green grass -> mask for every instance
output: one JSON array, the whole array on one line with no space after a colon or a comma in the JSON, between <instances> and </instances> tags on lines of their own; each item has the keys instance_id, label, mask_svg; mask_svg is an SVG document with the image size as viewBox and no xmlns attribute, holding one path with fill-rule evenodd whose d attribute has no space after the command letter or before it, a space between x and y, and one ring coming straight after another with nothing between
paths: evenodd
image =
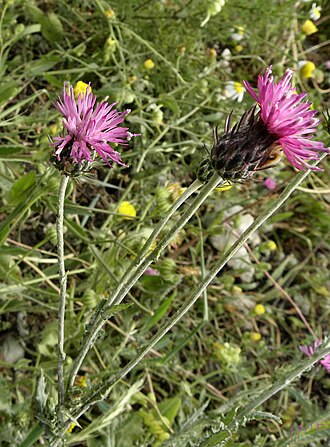
<instances>
[{"instance_id":1,"label":"green grass","mask_svg":"<svg viewBox=\"0 0 330 447\"><path fill-rule=\"evenodd\" d=\"M55 422L57 359L57 325L58 281L55 226L57 197L60 175L49 161L51 151L48 138L61 133L61 120L52 103L61 92L63 82L90 81L95 95L119 102L118 109L133 109L127 119L131 132L141 133L121 155L130 168L108 167L103 164L70 184L66 199L65 244L69 297L66 315L66 374L76 353L94 308L109 295L159 219L175 199L168 185L188 186L194 181L196 168L212 143L212 129L217 123L221 130L226 116L232 109L234 122L253 103L246 93L241 103L222 97L226 82L248 80L254 85L258 74L272 63L276 77L301 60L312 60L318 69L310 81L295 75L297 91L306 90L316 109L325 109L330 86L330 71L326 69L330 9L324 4L318 32L306 38L300 30L312 3L283 2L254 0L227 1L220 12L201 28L209 3L205 0L82 2L2 1L0 24L0 224L0 367L0 445L7 446L45 445L46 435L33 427L42 419L36 396L42 395L39 380L43 370L48 401L43 417ZM249 241L251 266L226 267L186 317L159 342L152 354L111 390L109 398L90 409L67 437L66 446L148 447L206 445L201 442L234 417L235 409L250 402L260 392L284 376L303 358L297 346L313 340L281 288L294 300L319 338L329 334L330 294L329 271L329 160L322 161L323 173L312 173L279 211L258 232L259 240ZM99 383L105 375L121 369L188 297L191 291L222 255L213 239L238 229L240 216L227 217L234 206L243 207L239 213L257 216L296 174L284 158L278 166L257 175L254 182L237 183L228 191L215 191L154 266L161 275L142 277L125 301L132 304L113 315L82 367L72 402L78 401L87 387ZM325 446L330 433L329 427L297 434L298 425L329 424L329 374L318 365L258 408L282 420L259 414L237 433L229 446L290 446L290 430L297 435L293 445ZM137 210L136 219L126 220L116 212L119 202L129 200ZM234 27L245 27L240 53L231 37ZM267 191L262 182L268 176L275 178L278 186L275 192ZM220 53L227 47L233 52L227 64ZM258 317L253 308L262 303L266 312ZM327 134L320 128L318 138L329 145ZM144 68L147 58L155 63L153 70ZM274 241L277 249L270 251L267 242ZM253 333L261 333L260 341L252 341ZM248 278L246 270L252 266L255 273ZM105 14L111 7L115 14L111 18ZM209 49L216 48L217 56L212 58Z\"/></svg>"}]
</instances>

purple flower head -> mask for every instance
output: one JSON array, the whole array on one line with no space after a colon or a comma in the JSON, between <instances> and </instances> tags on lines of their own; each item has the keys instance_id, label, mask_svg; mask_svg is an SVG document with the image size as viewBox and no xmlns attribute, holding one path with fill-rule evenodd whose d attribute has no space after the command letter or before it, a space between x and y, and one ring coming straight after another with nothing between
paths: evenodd
<instances>
[{"instance_id":1,"label":"purple flower head","mask_svg":"<svg viewBox=\"0 0 330 447\"><path fill-rule=\"evenodd\" d=\"M56 147L54 154L59 162L63 158L71 158L73 162L79 165L86 162L93 162L96 154L95 153L99 154L109 166L111 161L125 166L121 159L120 154L111 147L108 143L114 143L126 145L130 138L135 135L130 133L126 127L119 126L124 120L130 110L120 112L113 107L118 103L108 104L106 101L96 104L96 97L88 87L85 94L79 94L77 100L75 99L73 86L69 85L69 93L64 82L62 97L58 97L58 101L53 103L56 108L63 116L62 122L66 131L65 135L54 138L52 145Z\"/></svg>"},{"instance_id":2,"label":"purple flower head","mask_svg":"<svg viewBox=\"0 0 330 447\"><path fill-rule=\"evenodd\" d=\"M321 346L322 342L321 340L316 340L310 345L300 345L299 348L305 355L309 357L314 355L315 352L318 347Z\"/></svg>"},{"instance_id":3,"label":"purple flower head","mask_svg":"<svg viewBox=\"0 0 330 447\"><path fill-rule=\"evenodd\" d=\"M322 341L320 340L316 340L310 345L300 345L299 348L305 355L309 357L314 355L314 354L318 348L322 345ZM318 361L330 374L330 354Z\"/></svg>"},{"instance_id":4,"label":"purple flower head","mask_svg":"<svg viewBox=\"0 0 330 447\"><path fill-rule=\"evenodd\" d=\"M272 179L274 178L268 177L264 180L264 185L267 189L271 190L271 191L276 189L277 184L276 180Z\"/></svg>"},{"instance_id":5,"label":"purple flower head","mask_svg":"<svg viewBox=\"0 0 330 447\"><path fill-rule=\"evenodd\" d=\"M160 274L161 273L157 270L153 268L150 267L145 270L144 274L150 276L159 276Z\"/></svg>"},{"instance_id":6,"label":"purple flower head","mask_svg":"<svg viewBox=\"0 0 330 447\"><path fill-rule=\"evenodd\" d=\"M306 93L297 94L291 84L291 80L293 75L293 71L288 69L282 79L277 83L275 83L272 75L271 65L266 71L264 75L258 77L258 93L255 93L249 83L243 80L246 89L259 105L261 118L269 134L275 138L274 144L279 145L288 159L297 169L302 170L308 169L319 170L319 168L310 166L306 161L311 160L318 160L320 157L318 151L328 151L321 142L312 141L311 139L320 121L314 117L317 112L310 109L311 102L301 102L306 95Z\"/></svg>"}]
</instances>

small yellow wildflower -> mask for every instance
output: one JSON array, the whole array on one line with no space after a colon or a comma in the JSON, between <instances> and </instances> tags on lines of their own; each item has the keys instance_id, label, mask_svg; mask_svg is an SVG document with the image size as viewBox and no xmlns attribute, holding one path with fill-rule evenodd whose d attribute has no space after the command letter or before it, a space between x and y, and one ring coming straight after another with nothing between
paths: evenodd
<instances>
[{"instance_id":1,"label":"small yellow wildflower","mask_svg":"<svg viewBox=\"0 0 330 447\"><path fill-rule=\"evenodd\" d=\"M58 134L59 130L58 126L57 124L53 124L50 126L49 127L50 134L54 136Z\"/></svg>"},{"instance_id":2,"label":"small yellow wildflower","mask_svg":"<svg viewBox=\"0 0 330 447\"><path fill-rule=\"evenodd\" d=\"M270 240L264 243L263 247L268 250L273 251L277 250L277 246L275 242L272 240Z\"/></svg>"},{"instance_id":3,"label":"small yellow wildflower","mask_svg":"<svg viewBox=\"0 0 330 447\"><path fill-rule=\"evenodd\" d=\"M78 81L75 87L74 88L74 92L75 98L78 98L79 94L80 95L84 96L86 93L87 89L89 89L89 91L93 91L92 90L89 84L87 84L82 81Z\"/></svg>"},{"instance_id":4,"label":"small yellow wildflower","mask_svg":"<svg viewBox=\"0 0 330 447\"><path fill-rule=\"evenodd\" d=\"M255 314L256 314L260 316L264 314L265 312L265 307L261 304L257 304L254 309Z\"/></svg>"},{"instance_id":5,"label":"small yellow wildflower","mask_svg":"<svg viewBox=\"0 0 330 447\"><path fill-rule=\"evenodd\" d=\"M302 32L308 36L317 32L318 30L318 29L315 25L311 20L306 20L302 26L301 28Z\"/></svg>"},{"instance_id":6,"label":"small yellow wildflower","mask_svg":"<svg viewBox=\"0 0 330 447\"><path fill-rule=\"evenodd\" d=\"M256 332L251 332L250 335L250 339L255 342L256 342L260 341L262 337L260 333Z\"/></svg>"},{"instance_id":7,"label":"small yellow wildflower","mask_svg":"<svg viewBox=\"0 0 330 447\"><path fill-rule=\"evenodd\" d=\"M76 425L75 423L72 423L68 429L67 432L70 433L71 433L74 428Z\"/></svg>"},{"instance_id":8,"label":"small yellow wildflower","mask_svg":"<svg viewBox=\"0 0 330 447\"><path fill-rule=\"evenodd\" d=\"M130 220L131 219L134 217L136 217L136 210L134 206L129 202L128 201L124 201L119 205L118 209L118 213L125 216L124 219Z\"/></svg>"},{"instance_id":9,"label":"small yellow wildflower","mask_svg":"<svg viewBox=\"0 0 330 447\"><path fill-rule=\"evenodd\" d=\"M105 11L105 15L110 19L115 18L115 13L111 8Z\"/></svg>"},{"instance_id":10,"label":"small yellow wildflower","mask_svg":"<svg viewBox=\"0 0 330 447\"><path fill-rule=\"evenodd\" d=\"M179 53L182 55L184 55L186 51L186 47L184 45L180 45L178 48Z\"/></svg>"},{"instance_id":11,"label":"small yellow wildflower","mask_svg":"<svg viewBox=\"0 0 330 447\"><path fill-rule=\"evenodd\" d=\"M152 59L147 59L144 63L143 65L145 69L150 70L154 68L155 64Z\"/></svg>"},{"instance_id":12,"label":"small yellow wildflower","mask_svg":"<svg viewBox=\"0 0 330 447\"><path fill-rule=\"evenodd\" d=\"M236 28L238 33L241 35L244 35L245 31L245 28L242 26L237 26L237 28Z\"/></svg>"},{"instance_id":13,"label":"small yellow wildflower","mask_svg":"<svg viewBox=\"0 0 330 447\"><path fill-rule=\"evenodd\" d=\"M236 52L242 52L244 48L241 44L239 44L234 47L234 48Z\"/></svg>"},{"instance_id":14,"label":"small yellow wildflower","mask_svg":"<svg viewBox=\"0 0 330 447\"><path fill-rule=\"evenodd\" d=\"M86 378L85 376L78 376L75 381L75 385L76 385L80 387L87 387L87 383Z\"/></svg>"},{"instance_id":15,"label":"small yellow wildflower","mask_svg":"<svg viewBox=\"0 0 330 447\"><path fill-rule=\"evenodd\" d=\"M208 54L210 58L215 59L217 56L217 52L215 48L209 48L208 50Z\"/></svg>"},{"instance_id":16,"label":"small yellow wildflower","mask_svg":"<svg viewBox=\"0 0 330 447\"><path fill-rule=\"evenodd\" d=\"M313 75L313 73L316 68L315 64L313 62L309 61L302 66L300 70L300 74L303 78L307 79L312 77Z\"/></svg>"},{"instance_id":17,"label":"small yellow wildflower","mask_svg":"<svg viewBox=\"0 0 330 447\"><path fill-rule=\"evenodd\" d=\"M111 51L112 52L114 52L116 48L117 44L117 41L114 39L110 37L106 40L106 45L107 49Z\"/></svg>"}]
</instances>

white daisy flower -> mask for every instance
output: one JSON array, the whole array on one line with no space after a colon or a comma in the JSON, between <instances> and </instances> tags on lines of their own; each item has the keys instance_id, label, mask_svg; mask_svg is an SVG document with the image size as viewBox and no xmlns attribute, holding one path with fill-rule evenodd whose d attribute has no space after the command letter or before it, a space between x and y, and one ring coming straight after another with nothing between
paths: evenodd
<instances>
[{"instance_id":1,"label":"white daisy flower","mask_svg":"<svg viewBox=\"0 0 330 447\"><path fill-rule=\"evenodd\" d=\"M319 19L321 15L321 10L322 10L321 6L317 6L316 3L313 3L310 11L309 14L310 19L314 20L315 21Z\"/></svg>"},{"instance_id":2,"label":"white daisy flower","mask_svg":"<svg viewBox=\"0 0 330 447\"><path fill-rule=\"evenodd\" d=\"M224 96L228 99L235 100L239 102L241 102L243 98L245 91L245 90L242 84L238 82L230 81L229 81L225 87L223 91Z\"/></svg>"}]
</instances>

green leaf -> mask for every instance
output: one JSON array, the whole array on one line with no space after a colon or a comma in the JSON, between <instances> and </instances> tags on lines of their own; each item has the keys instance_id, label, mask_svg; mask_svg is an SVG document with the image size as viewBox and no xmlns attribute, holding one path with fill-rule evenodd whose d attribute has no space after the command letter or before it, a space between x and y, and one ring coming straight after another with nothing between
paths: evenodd
<instances>
[{"instance_id":1,"label":"green leaf","mask_svg":"<svg viewBox=\"0 0 330 447\"><path fill-rule=\"evenodd\" d=\"M42 18L41 25L41 32L44 38L50 42L50 43L54 43L58 42L63 39L64 35L64 31L61 22L59 18L55 13L52 12Z\"/></svg>"},{"instance_id":2,"label":"green leaf","mask_svg":"<svg viewBox=\"0 0 330 447\"><path fill-rule=\"evenodd\" d=\"M61 59L57 56L46 56L42 57L38 60L33 61L28 68L29 73L33 76L37 76L43 74L55 66Z\"/></svg>"},{"instance_id":3,"label":"green leaf","mask_svg":"<svg viewBox=\"0 0 330 447\"><path fill-rule=\"evenodd\" d=\"M160 411L162 415L168 419L171 425L172 425L181 405L181 399L178 397L173 397L175 398L170 398L166 399L159 404L158 406Z\"/></svg>"},{"instance_id":4,"label":"green leaf","mask_svg":"<svg viewBox=\"0 0 330 447\"><path fill-rule=\"evenodd\" d=\"M21 151L27 148L25 147L27 146L20 146L8 145L5 145L1 146L1 157L13 154Z\"/></svg>"},{"instance_id":5,"label":"green leaf","mask_svg":"<svg viewBox=\"0 0 330 447\"><path fill-rule=\"evenodd\" d=\"M43 430L39 424L36 424L32 429L31 431L25 440L21 443L19 447L29 447L33 446L42 434L43 432Z\"/></svg>"},{"instance_id":6,"label":"green leaf","mask_svg":"<svg viewBox=\"0 0 330 447\"><path fill-rule=\"evenodd\" d=\"M16 181L8 192L6 196L10 206L15 206L23 202L28 194L30 189L35 185L36 174L33 170L27 174L23 176L18 180Z\"/></svg>"},{"instance_id":7,"label":"green leaf","mask_svg":"<svg viewBox=\"0 0 330 447\"><path fill-rule=\"evenodd\" d=\"M224 444L224 440L225 441L229 441L231 436L230 432L229 432L225 430L215 434L210 437L204 441L200 444L200 447L223 447L228 443L226 442Z\"/></svg>"},{"instance_id":8,"label":"green leaf","mask_svg":"<svg viewBox=\"0 0 330 447\"><path fill-rule=\"evenodd\" d=\"M175 296L175 293L172 293L169 297L161 303L157 311L148 319L143 327L141 332L143 333L147 331L151 328L165 315L171 304Z\"/></svg>"},{"instance_id":9,"label":"green leaf","mask_svg":"<svg viewBox=\"0 0 330 447\"><path fill-rule=\"evenodd\" d=\"M19 90L19 83L13 80L9 80L9 81L0 85L0 106L2 105L1 104L6 102L10 99L16 96Z\"/></svg>"}]
</instances>

